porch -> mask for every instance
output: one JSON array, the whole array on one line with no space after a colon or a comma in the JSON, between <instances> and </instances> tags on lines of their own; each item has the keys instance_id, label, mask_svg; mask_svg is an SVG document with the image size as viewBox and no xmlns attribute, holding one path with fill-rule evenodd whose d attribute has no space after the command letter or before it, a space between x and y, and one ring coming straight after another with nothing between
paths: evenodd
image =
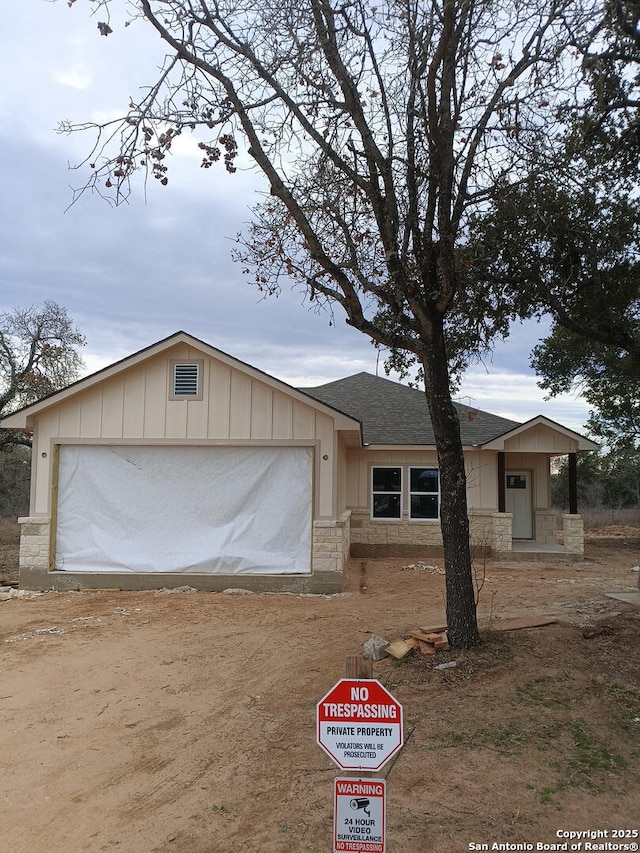
<instances>
[{"instance_id":1,"label":"porch","mask_svg":"<svg viewBox=\"0 0 640 853\"><path fill-rule=\"evenodd\" d=\"M576 513L565 513L562 517L562 527L558 530L555 512L546 510L535 512L535 539L521 539L512 537L511 518L510 513L502 514L502 528L503 536L495 540L494 556L500 560L523 561L576 561L584 559L584 526L583 517Z\"/></svg>"}]
</instances>

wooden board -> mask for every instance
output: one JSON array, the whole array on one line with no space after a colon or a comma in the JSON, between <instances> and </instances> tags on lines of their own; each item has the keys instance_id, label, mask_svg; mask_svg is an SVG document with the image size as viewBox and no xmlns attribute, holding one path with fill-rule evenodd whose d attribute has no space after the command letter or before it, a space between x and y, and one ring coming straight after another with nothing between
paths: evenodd
<instances>
[{"instance_id":1,"label":"wooden board","mask_svg":"<svg viewBox=\"0 0 640 853\"><path fill-rule=\"evenodd\" d=\"M373 659L357 655L347 655L345 659L345 677L348 679L373 679Z\"/></svg>"},{"instance_id":2,"label":"wooden board","mask_svg":"<svg viewBox=\"0 0 640 853\"><path fill-rule=\"evenodd\" d=\"M557 623L557 618L550 617L548 618L529 618L525 617L523 618L507 620L495 623L492 627L496 630L504 631L508 631L521 629L541 627Z\"/></svg>"},{"instance_id":3,"label":"wooden board","mask_svg":"<svg viewBox=\"0 0 640 853\"><path fill-rule=\"evenodd\" d=\"M446 640L446 636L445 632L439 632L437 633L433 632L425 635L425 639L429 642L434 643L441 642L442 640Z\"/></svg>"},{"instance_id":4,"label":"wooden board","mask_svg":"<svg viewBox=\"0 0 640 853\"><path fill-rule=\"evenodd\" d=\"M410 637L420 640L428 642L430 641L429 638L432 634L423 631L419 629L415 630L409 631Z\"/></svg>"},{"instance_id":5,"label":"wooden board","mask_svg":"<svg viewBox=\"0 0 640 853\"><path fill-rule=\"evenodd\" d=\"M429 627L425 627L419 626L419 631L425 634L441 634L447 630L447 625L438 625L440 626Z\"/></svg>"},{"instance_id":6,"label":"wooden board","mask_svg":"<svg viewBox=\"0 0 640 853\"><path fill-rule=\"evenodd\" d=\"M404 657L412 651L412 647L403 640L397 640L387 646L385 650L387 654L397 660L398 660Z\"/></svg>"}]
</instances>

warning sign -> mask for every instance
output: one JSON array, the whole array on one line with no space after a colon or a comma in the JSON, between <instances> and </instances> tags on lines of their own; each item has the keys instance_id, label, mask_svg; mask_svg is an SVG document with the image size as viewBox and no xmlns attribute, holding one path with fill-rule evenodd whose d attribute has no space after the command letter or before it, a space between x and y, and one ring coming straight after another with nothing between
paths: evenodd
<instances>
[{"instance_id":1,"label":"warning sign","mask_svg":"<svg viewBox=\"0 0 640 853\"><path fill-rule=\"evenodd\" d=\"M365 780L342 778L335 779L334 814L334 853L345 851L352 853L385 853L385 779L369 779Z\"/></svg>"}]
</instances>

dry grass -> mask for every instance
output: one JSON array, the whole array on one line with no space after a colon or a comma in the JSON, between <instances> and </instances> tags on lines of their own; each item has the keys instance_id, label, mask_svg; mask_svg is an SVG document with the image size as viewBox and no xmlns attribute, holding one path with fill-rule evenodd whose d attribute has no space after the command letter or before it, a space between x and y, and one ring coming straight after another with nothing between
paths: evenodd
<instances>
[{"instance_id":1,"label":"dry grass","mask_svg":"<svg viewBox=\"0 0 640 853\"><path fill-rule=\"evenodd\" d=\"M0 517L0 544L4 544L6 542L12 541L19 536L19 527L17 518L13 517Z\"/></svg>"},{"instance_id":2,"label":"dry grass","mask_svg":"<svg viewBox=\"0 0 640 853\"><path fill-rule=\"evenodd\" d=\"M19 538L20 538L19 529L17 518L0 518L0 585L17 582L18 578Z\"/></svg>"},{"instance_id":3,"label":"dry grass","mask_svg":"<svg viewBox=\"0 0 640 853\"><path fill-rule=\"evenodd\" d=\"M582 510L580 511L584 519L585 530L592 530L613 525L617 525L631 527L640 527L640 506L635 507L614 509L604 508L605 507Z\"/></svg>"}]
</instances>

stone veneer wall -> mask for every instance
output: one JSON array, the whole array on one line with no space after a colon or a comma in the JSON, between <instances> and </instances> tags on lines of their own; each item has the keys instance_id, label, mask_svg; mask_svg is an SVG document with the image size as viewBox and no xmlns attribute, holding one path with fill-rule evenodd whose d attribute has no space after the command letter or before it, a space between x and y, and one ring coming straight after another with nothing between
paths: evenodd
<instances>
[{"instance_id":1,"label":"stone veneer wall","mask_svg":"<svg viewBox=\"0 0 640 853\"><path fill-rule=\"evenodd\" d=\"M535 515L535 541L544 544L557 544L557 524L556 513L551 510L536 510Z\"/></svg>"},{"instance_id":2,"label":"stone veneer wall","mask_svg":"<svg viewBox=\"0 0 640 853\"><path fill-rule=\"evenodd\" d=\"M28 585L28 581L31 575L42 577L42 573L47 573L49 566L50 536L50 517L23 517L18 519L20 526L20 553L19 558L20 584L26 588L40 588Z\"/></svg>"},{"instance_id":3,"label":"stone veneer wall","mask_svg":"<svg viewBox=\"0 0 640 853\"><path fill-rule=\"evenodd\" d=\"M491 554L503 554L512 551L512 513L507 513L470 511L469 515L470 523L470 538L472 546L486 546Z\"/></svg>"},{"instance_id":4,"label":"stone veneer wall","mask_svg":"<svg viewBox=\"0 0 640 853\"><path fill-rule=\"evenodd\" d=\"M314 573L320 571L342 573L350 554L351 538L350 524L351 512L346 512L337 520L317 520L313 521L312 569Z\"/></svg>"},{"instance_id":5,"label":"stone veneer wall","mask_svg":"<svg viewBox=\"0 0 640 853\"><path fill-rule=\"evenodd\" d=\"M442 549L442 540L440 526L437 522L420 522L372 520L368 512L353 510L351 514L351 553L355 556L388 556L392 554L408 554L412 549L417 550Z\"/></svg>"},{"instance_id":6,"label":"stone veneer wall","mask_svg":"<svg viewBox=\"0 0 640 853\"><path fill-rule=\"evenodd\" d=\"M578 514L563 514L563 541L565 553L582 556L584 553L584 526L583 517Z\"/></svg>"},{"instance_id":7,"label":"stone veneer wall","mask_svg":"<svg viewBox=\"0 0 640 853\"><path fill-rule=\"evenodd\" d=\"M388 556L442 550L442 538L440 524L434 521L421 522L404 520L396 521L373 520L367 511L354 511L351 516L351 551L354 556ZM470 534L472 545L487 546L492 553L510 551L512 546L511 532L512 526L512 515L507 513L473 511L469 513L470 523Z\"/></svg>"}]
</instances>

